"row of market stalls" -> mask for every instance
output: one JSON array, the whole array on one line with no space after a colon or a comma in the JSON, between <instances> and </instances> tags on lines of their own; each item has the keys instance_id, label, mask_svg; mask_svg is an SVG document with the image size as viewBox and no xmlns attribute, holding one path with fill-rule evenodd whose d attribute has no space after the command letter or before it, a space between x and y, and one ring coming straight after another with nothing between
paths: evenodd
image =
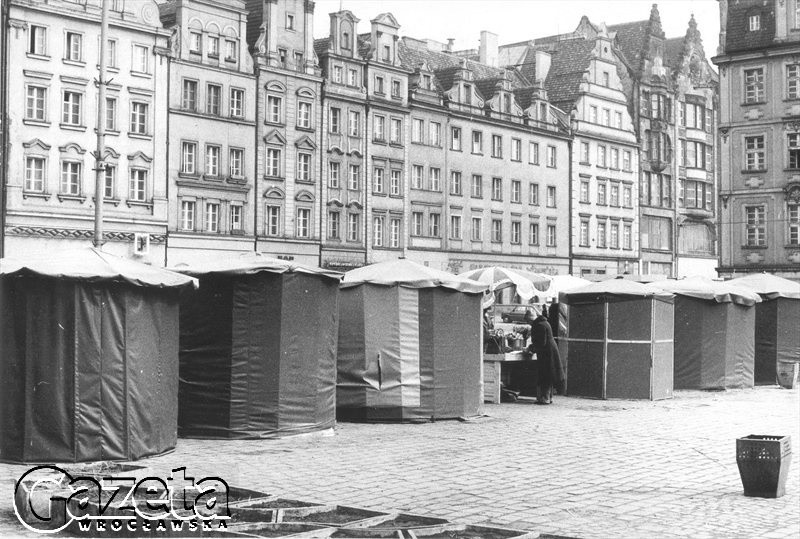
<instances>
[{"instance_id":1,"label":"row of market stalls","mask_svg":"<svg viewBox=\"0 0 800 539\"><path fill-rule=\"evenodd\" d=\"M344 275L254 254L164 271L92 249L0 262L0 460L15 462L69 462L137 459L174 450L178 436L209 438L265 438L332 428L337 419L376 421L445 419L478 415L482 408L482 312L492 285L401 260L356 269ZM800 317L800 285L773 282L755 293L700 290L705 283L683 283L680 291L615 280L562 291L557 313L566 331L562 338L568 372L568 394L601 398L666 398L674 387L746 386L758 369L747 363L748 349L761 349L744 335L764 334L762 350L777 359L800 359L796 328ZM689 352L676 361L685 325L687 342L715 338L723 344ZM676 296L723 306L723 319L689 303L682 307ZM753 316L747 309L781 300L787 301ZM688 324L681 313L696 321Z\"/></svg>"}]
</instances>

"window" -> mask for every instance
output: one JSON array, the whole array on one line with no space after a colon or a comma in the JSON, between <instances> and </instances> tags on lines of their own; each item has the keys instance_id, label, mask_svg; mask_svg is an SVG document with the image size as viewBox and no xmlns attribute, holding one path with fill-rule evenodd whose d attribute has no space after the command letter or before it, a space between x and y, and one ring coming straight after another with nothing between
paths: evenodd
<instances>
[{"instance_id":1,"label":"window","mask_svg":"<svg viewBox=\"0 0 800 539\"><path fill-rule=\"evenodd\" d=\"M267 121L271 123L281 123L282 113L282 98L278 96L269 95L267 98Z\"/></svg>"},{"instance_id":2,"label":"window","mask_svg":"<svg viewBox=\"0 0 800 539\"><path fill-rule=\"evenodd\" d=\"M341 167L339 162L329 162L329 187L338 189L340 185L340 171Z\"/></svg>"},{"instance_id":3,"label":"window","mask_svg":"<svg viewBox=\"0 0 800 539\"><path fill-rule=\"evenodd\" d=\"M75 126L80 126L82 122L82 94L76 92L66 91L63 94L62 123Z\"/></svg>"},{"instance_id":4,"label":"window","mask_svg":"<svg viewBox=\"0 0 800 539\"><path fill-rule=\"evenodd\" d=\"M440 223L441 215L437 213L431 213L429 216L429 221L428 236L436 238L440 237Z\"/></svg>"},{"instance_id":5,"label":"window","mask_svg":"<svg viewBox=\"0 0 800 539\"><path fill-rule=\"evenodd\" d=\"M521 139L511 139L511 161L521 161Z\"/></svg>"},{"instance_id":6,"label":"window","mask_svg":"<svg viewBox=\"0 0 800 539\"><path fill-rule=\"evenodd\" d=\"M556 225L552 224L547 224L547 247L556 247L556 238L557 240L556 231Z\"/></svg>"},{"instance_id":7,"label":"window","mask_svg":"<svg viewBox=\"0 0 800 539\"><path fill-rule=\"evenodd\" d=\"M400 248L400 242L401 220L397 218L390 219L390 230L391 234L390 241L390 247L395 248Z\"/></svg>"},{"instance_id":8,"label":"window","mask_svg":"<svg viewBox=\"0 0 800 539\"><path fill-rule=\"evenodd\" d=\"M652 132L648 130L646 133L647 156L650 160L657 161L666 162L671 160L672 153L670 136L666 133L662 132Z\"/></svg>"},{"instance_id":9,"label":"window","mask_svg":"<svg viewBox=\"0 0 800 539\"><path fill-rule=\"evenodd\" d=\"M358 71L354 69L349 69L348 72L348 84L351 86L358 86Z\"/></svg>"},{"instance_id":10,"label":"window","mask_svg":"<svg viewBox=\"0 0 800 539\"><path fill-rule=\"evenodd\" d=\"M181 230L193 231L195 228L196 202L192 201L181 201Z\"/></svg>"},{"instance_id":11,"label":"window","mask_svg":"<svg viewBox=\"0 0 800 539\"><path fill-rule=\"evenodd\" d=\"M65 59L72 61L78 62L82 61L82 34L71 32L66 32L66 40Z\"/></svg>"},{"instance_id":12,"label":"window","mask_svg":"<svg viewBox=\"0 0 800 539\"><path fill-rule=\"evenodd\" d=\"M581 163L588 164L590 163L590 159L589 154L590 150L590 146L588 142L580 142L580 159Z\"/></svg>"},{"instance_id":13,"label":"window","mask_svg":"<svg viewBox=\"0 0 800 539\"><path fill-rule=\"evenodd\" d=\"M492 135L492 157L498 158L502 158L502 137L499 135Z\"/></svg>"},{"instance_id":14,"label":"window","mask_svg":"<svg viewBox=\"0 0 800 539\"><path fill-rule=\"evenodd\" d=\"M800 245L800 204L787 204L788 239L788 244L794 246Z\"/></svg>"},{"instance_id":15,"label":"window","mask_svg":"<svg viewBox=\"0 0 800 539\"><path fill-rule=\"evenodd\" d=\"M482 176L478 175L472 175L471 186L471 196L475 198L482 198Z\"/></svg>"},{"instance_id":16,"label":"window","mask_svg":"<svg viewBox=\"0 0 800 539\"><path fill-rule=\"evenodd\" d=\"M764 69L762 68L744 69L745 89L745 103L755 103L764 101L765 97L765 92Z\"/></svg>"},{"instance_id":17,"label":"window","mask_svg":"<svg viewBox=\"0 0 800 539\"><path fill-rule=\"evenodd\" d=\"M116 98L106 98L106 131L117 131L117 102Z\"/></svg>"},{"instance_id":18,"label":"window","mask_svg":"<svg viewBox=\"0 0 800 539\"><path fill-rule=\"evenodd\" d=\"M412 212L412 232L411 232L413 236L422 236L423 230L423 212Z\"/></svg>"},{"instance_id":19,"label":"window","mask_svg":"<svg viewBox=\"0 0 800 539\"><path fill-rule=\"evenodd\" d=\"M539 165L539 144L535 142L529 142L529 164Z\"/></svg>"},{"instance_id":20,"label":"window","mask_svg":"<svg viewBox=\"0 0 800 539\"><path fill-rule=\"evenodd\" d=\"M605 71L602 74L602 85L606 87L610 87L610 76L609 72Z\"/></svg>"},{"instance_id":21,"label":"window","mask_svg":"<svg viewBox=\"0 0 800 539\"><path fill-rule=\"evenodd\" d=\"M657 173L644 172L642 176L642 183L640 191L640 204L656 207L672 207L671 176Z\"/></svg>"},{"instance_id":22,"label":"window","mask_svg":"<svg viewBox=\"0 0 800 539\"><path fill-rule=\"evenodd\" d=\"M390 141L397 144L401 143L402 131L402 120L397 118L391 118L391 124Z\"/></svg>"},{"instance_id":23,"label":"window","mask_svg":"<svg viewBox=\"0 0 800 539\"><path fill-rule=\"evenodd\" d=\"M337 211L338 212L328 212L328 233L327 235L329 239L340 239L341 222L340 221L341 214Z\"/></svg>"},{"instance_id":24,"label":"window","mask_svg":"<svg viewBox=\"0 0 800 539\"><path fill-rule=\"evenodd\" d=\"M294 14L288 13L286 15L286 29L289 30L294 30L295 28L295 18Z\"/></svg>"},{"instance_id":25,"label":"window","mask_svg":"<svg viewBox=\"0 0 800 539\"><path fill-rule=\"evenodd\" d=\"M597 148L597 167L607 167L607 150L606 146L598 145Z\"/></svg>"},{"instance_id":26,"label":"window","mask_svg":"<svg viewBox=\"0 0 800 539\"><path fill-rule=\"evenodd\" d=\"M668 96L654 93L650 95L651 103L651 117L657 119L662 119L670 122L671 114L671 101Z\"/></svg>"},{"instance_id":27,"label":"window","mask_svg":"<svg viewBox=\"0 0 800 539\"><path fill-rule=\"evenodd\" d=\"M385 140L385 116L376 115L374 118L374 128L373 139L376 140L381 141Z\"/></svg>"},{"instance_id":28,"label":"window","mask_svg":"<svg viewBox=\"0 0 800 539\"><path fill-rule=\"evenodd\" d=\"M244 91L245 90L232 88L230 91L230 116L235 117L243 117Z\"/></svg>"},{"instance_id":29,"label":"window","mask_svg":"<svg viewBox=\"0 0 800 539\"><path fill-rule=\"evenodd\" d=\"M528 243L531 245L539 245L539 223L529 223L529 234Z\"/></svg>"},{"instance_id":30,"label":"window","mask_svg":"<svg viewBox=\"0 0 800 539\"><path fill-rule=\"evenodd\" d=\"M613 249L619 249L619 223L611 223L609 231L610 232L609 239L609 246Z\"/></svg>"},{"instance_id":31,"label":"window","mask_svg":"<svg viewBox=\"0 0 800 539\"><path fill-rule=\"evenodd\" d=\"M629 186L623 186L623 207L632 207L632 188Z\"/></svg>"},{"instance_id":32,"label":"window","mask_svg":"<svg viewBox=\"0 0 800 539\"><path fill-rule=\"evenodd\" d=\"M195 174L196 172L197 144L193 142L182 142L181 165L181 172L185 174Z\"/></svg>"},{"instance_id":33,"label":"window","mask_svg":"<svg viewBox=\"0 0 800 539\"><path fill-rule=\"evenodd\" d=\"M451 173L450 190L450 194L455 195L462 195L462 176L461 172L457 171L452 171Z\"/></svg>"},{"instance_id":34,"label":"window","mask_svg":"<svg viewBox=\"0 0 800 539\"><path fill-rule=\"evenodd\" d=\"M590 187L588 180L582 179L580 182L579 201L583 203L590 203L589 197L589 193Z\"/></svg>"},{"instance_id":35,"label":"window","mask_svg":"<svg viewBox=\"0 0 800 539\"><path fill-rule=\"evenodd\" d=\"M385 168L375 167L373 170L373 192L378 193L384 193L384 182Z\"/></svg>"},{"instance_id":36,"label":"window","mask_svg":"<svg viewBox=\"0 0 800 539\"><path fill-rule=\"evenodd\" d=\"M632 152L629 150L624 150L623 153L623 160L622 164L623 170L627 171L631 171L632 161Z\"/></svg>"},{"instance_id":37,"label":"window","mask_svg":"<svg viewBox=\"0 0 800 539\"><path fill-rule=\"evenodd\" d=\"M297 157L297 181L305 182L309 182L313 181L311 168L312 164L312 154L305 152L298 152Z\"/></svg>"},{"instance_id":38,"label":"window","mask_svg":"<svg viewBox=\"0 0 800 539\"><path fill-rule=\"evenodd\" d=\"M457 151L461 151L462 148L461 129L462 128L454 127L451 130L451 150Z\"/></svg>"},{"instance_id":39,"label":"window","mask_svg":"<svg viewBox=\"0 0 800 539\"><path fill-rule=\"evenodd\" d=\"M502 200L502 196L503 192L502 187L502 178L493 177L492 180L492 200L496 200L498 201Z\"/></svg>"},{"instance_id":40,"label":"window","mask_svg":"<svg viewBox=\"0 0 800 539\"><path fill-rule=\"evenodd\" d=\"M424 89L430 90L432 87L432 79L430 75L428 74L422 74L419 82L420 86Z\"/></svg>"},{"instance_id":41,"label":"window","mask_svg":"<svg viewBox=\"0 0 800 539\"><path fill-rule=\"evenodd\" d=\"M611 154L610 167L613 169L619 169L620 162L619 161L619 149L615 148L611 148Z\"/></svg>"},{"instance_id":42,"label":"window","mask_svg":"<svg viewBox=\"0 0 800 539\"><path fill-rule=\"evenodd\" d=\"M266 234L269 236L279 236L281 229L281 206L269 205L271 206L267 206L266 217Z\"/></svg>"},{"instance_id":43,"label":"window","mask_svg":"<svg viewBox=\"0 0 800 539\"><path fill-rule=\"evenodd\" d=\"M208 36L208 56L212 58L219 58L219 50L220 40L218 36Z\"/></svg>"},{"instance_id":44,"label":"window","mask_svg":"<svg viewBox=\"0 0 800 539\"><path fill-rule=\"evenodd\" d=\"M760 30L760 15L755 14L748 17L749 31L756 31Z\"/></svg>"},{"instance_id":45,"label":"window","mask_svg":"<svg viewBox=\"0 0 800 539\"><path fill-rule=\"evenodd\" d=\"M148 133L148 112L149 108L148 104L139 102L131 102L131 117L130 132L134 134L145 135Z\"/></svg>"},{"instance_id":46,"label":"window","mask_svg":"<svg viewBox=\"0 0 800 539\"><path fill-rule=\"evenodd\" d=\"M521 182L518 180L511 180L511 203L521 203Z\"/></svg>"},{"instance_id":47,"label":"window","mask_svg":"<svg viewBox=\"0 0 800 539\"><path fill-rule=\"evenodd\" d=\"M589 109L589 122L592 123L598 123L598 108L599 107L591 105Z\"/></svg>"},{"instance_id":48,"label":"window","mask_svg":"<svg viewBox=\"0 0 800 539\"><path fill-rule=\"evenodd\" d=\"M348 184L348 189L353 190L359 190L360 186L360 165L351 164L349 165Z\"/></svg>"},{"instance_id":49,"label":"window","mask_svg":"<svg viewBox=\"0 0 800 539\"><path fill-rule=\"evenodd\" d=\"M529 186L530 189L529 194L529 204L537 206L539 205L539 185L536 183L530 183Z\"/></svg>"},{"instance_id":50,"label":"window","mask_svg":"<svg viewBox=\"0 0 800 539\"><path fill-rule=\"evenodd\" d=\"M497 243L502 242L502 220L498 219L492 219L491 224L491 241Z\"/></svg>"},{"instance_id":51,"label":"window","mask_svg":"<svg viewBox=\"0 0 800 539\"><path fill-rule=\"evenodd\" d=\"M623 127L623 117L621 112L614 112L615 116L614 125L617 129L622 129Z\"/></svg>"},{"instance_id":52,"label":"window","mask_svg":"<svg viewBox=\"0 0 800 539\"><path fill-rule=\"evenodd\" d=\"M281 177L281 150L276 148L268 148L266 152L266 175L272 177Z\"/></svg>"},{"instance_id":53,"label":"window","mask_svg":"<svg viewBox=\"0 0 800 539\"><path fill-rule=\"evenodd\" d=\"M311 220L311 210L307 208L297 208L296 231L296 236L300 238L307 238L310 236Z\"/></svg>"},{"instance_id":54,"label":"window","mask_svg":"<svg viewBox=\"0 0 800 539\"><path fill-rule=\"evenodd\" d=\"M336 83L341 83L342 81L342 74L343 72L342 67L337 65L333 67L333 81Z\"/></svg>"},{"instance_id":55,"label":"window","mask_svg":"<svg viewBox=\"0 0 800 539\"><path fill-rule=\"evenodd\" d=\"M130 174L129 193L128 197L130 201L144 202L146 199L147 171L143 169L131 169Z\"/></svg>"},{"instance_id":56,"label":"window","mask_svg":"<svg viewBox=\"0 0 800 539\"><path fill-rule=\"evenodd\" d=\"M456 240L462 240L462 233L461 216L453 215L450 219L450 238Z\"/></svg>"},{"instance_id":57,"label":"window","mask_svg":"<svg viewBox=\"0 0 800 539\"><path fill-rule=\"evenodd\" d=\"M104 172L104 198L109 199L114 199L116 195L116 166L106 164Z\"/></svg>"},{"instance_id":58,"label":"window","mask_svg":"<svg viewBox=\"0 0 800 539\"><path fill-rule=\"evenodd\" d=\"M789 168L795 169L800 168L800 134L794 133L788 135L788 139L787 144L789 153L788 158Z\"/></svg>"},{"instance_id":59,"label":"window","mask_svg":"<svg viewBox=\"0 0 800 539\"><path fill-rule=\"evenodd\" d=\"M440 168L432 167L429 169L429 173L430 191L441 191L441 172Z\"/></svg>"},{"instance_id":60,"label":"window","mask_svg":"<svg viewBox=\"0 0 800 539\"><path fill-rule=\"evenodd\" d=\"M482 132L478 131L472 131L472 154L482 154L483 150L483 143Z\"/></svg>"},{"instance_id":61,"label":"window","mask_svg":"<svg viewBox=\"0 0 800 539\"><path fill-rule=\"evenodd\" d=\"M311 103L303 101L298 102L298 111L297 126L303 128L311 128Z\"/></svg>"},{"instance_id":62,"label":"window","mask_svg":"<svg viewBox=\"0 0 800 539\"><path fill-rule=\"evenodd\" d=\"M231 40L226 40L225 45L225 61L235 61L237 58L237 45L238 47L237 41Z\"/></svg>"},{"instance_id":63,"label":"window","mask_svg":"<svg viewBox=\"0 0 800 539\"><path fill-rule=\"evenodd\" d=\"M391 60L391 47L388 45L384 45L383 48L383 61L386 62L390 62Z\"/></svg>"},{"instance_id":64,"label":"window","mask_svg":"<svg viewBox=\"0 0 800 539\"><path fill-rule=\"evenodd\" d=\"M360 215L355 213L349 213L348 217L347 240L351 242L358 242L360 238Z\"/></svg>"},{"instance_id":65,"label":"window","mask_svg":"<svg viewBox=\"0 0 800 539\"><path fill-rule=\"evenodd\" d=\"M424 120L416 118L412 120L412 142L422 143L424 134Z\"/></svg>"},{"instance_id":66,"label":"window","mask_svg":"<svg viewBox=\"0 0 800 539\"><path fill-rule=\"evenodd\" d=\"M606 205L606 200L607 186L605 182L599 182L597 186L597 205Z\"/></svg>"},{"instance_id":67,"label":"window","mask_svg":"<svg viewBox=\"0 0 800 539\"><path fill-rule=\"evenodd\" d=\"M213 115L220 115L221 103L221 86L212 84L207 85L207 102L206 113Z\"/></svg>"},{"instance_id":68,"label":"window","mask_svg":"<svg viewBox=\"0 0 800 539\"><path fill-rule=\"evenodd\" d=\"M423 183L424 167L420 165L412 165L412 182L411 186L415 189L423 189Z\"/></svg>"},{"instance_id":69,"label":"window","mask_svg":"<svg viewBox=\"0 0 800 539\"><path fill-rule=\"evenodd\" d=\"M182 104L183 109L191 111L195 111L197 107L197 82L193 80L189 80L183 79Z\"/></svg>"},{"instance_id":70,"label":"window","mask_svg":"<svg viewBox=\"0 0 800 539\"><path fill-rule=\"evenodd\" d=\"M547 207L554 208L556 207L556 186L547 186Z\"/></svg>"},{"instance_id":71,"label":"window","mask_svg":"<svg viewBox=\"0 0 800 539\"><path fill-rule=\"evenodd\" d=\"M376 74L375 79L375 90L374 90L376 94L384 94L384 78L381 76L377 76Z\"/></svg>"},{"instance_id":72,"label":"window","mask_svg":"<svg viewBox=\"0 0 800 539\"><path fill-rule=\"evenodd\" d=\"M395 98L399 98L400 97L401 89L401 84L399 80L394 80L392 81L391 90L391 96Z\"/></svg>"},{"instance_id":73,"label":"window","mask_svg":"<svg viewBox=\"0 0 800 539\"><path fill-rule=\"evenodd\" d=\"M704 106L699 104L685 103L682 108L686 110L683 113L683 123L686 127L700 130L704 129L706 110Z\"/></svg>"},{"instance_id":74,"label":"window","mask_svg":"<svg viewBox=\"0 0 800 539\"><path fill-rule=\"evenodd\" d=\"M40 192L44 192L45 180L45 159L38 157L26 157L25 178L25 191Z\"/></svg>"},{"instance_id":75,"label":"window","mask_svg":"<svg viewBox=\"0 0 800 539\"><path fill-rule=\"evenodd\" d=\"M29 120L46 121L47 88L34 86L28 86L27 89L26 103L25 118Z\"/></svg>"},{"instance_id":76,"label":"window","mask_svg":"<svg viewBox=\"0 0 800 539\"><path fill-rule=\"evenodd\" d=\"M31 54L44 56L47 55L47 30L44 26L29 25L29 36L27 52Z\"/></svg>"},{"instance_id":77,"label":"window","mask_svg":"<svg viewBox=\"0 0 800 539\"><path fill-rule=\"evenodd\" d=\"M329 131L332 133L339 133L341 128L341 109L332 107L329 112Z\"/></svg>"},{"instance_id":78,"label":"window","mask_svg":"<svg viewBox=\"0 0 800 539\"><path fill-rule=\"evenodd\" d=\"M360 113L357 111L349 111L348 118L348 132L350 136L359 136Z\"/></svg>"},{"instance_id":79,"label":"window","mask_svg":"<svg viewBox=\"0 0 800 539\"><path fill-rule=\"evenodd\" d=\"M202 34L198 32L190 32L189 39L189 49L190 53L201 54L202 48Z\"/></svg>"},{"instance_id":80,"label":"window","mask_svg":"<svg viewBox=\"0 0 800 539\"><path fill-rule=\"evenodd\" d=\"M482 241L482 217L472 217L471 222L471 241Z\"/></svg>"},{"instance_id":81,"label":"window","mask_svg":"<svg viewBox=\"0 0 800 539\"><path fill-rule=\"evenodd\" d=\"M619 185L613 182L610 187L610 205L614 207L619 207L620 203L619 196L620 192Z\"/></svg>"},{"instance_id":82,"label":"window","mask_svg":"<svg viewBox=\"0 0 800 539\"><path fill-rule=\"evenodd\" d=\"M765 147L764 136L750 136L745 138L745 166L746 170L765 170Z\"/></svg>"},{"instance_id":83,"label":"window","mask_svg":"<svg viewBox=\"0 0 800 539\"><path fill-rule=\"evenodd\" d=\"M208 176L219 176L220 146L208 145L206 147L206 153L205 174Z\"/></svg>"},{"instance_id":84,"label":"window","mask_svg":"<svg viewBox=\"0 0 800 539\"><path fill-rule=\"evenodd\" d=\"M691 180L681 180L681 194L680 198L683 207L688 208L692 208L712 210L712 198L713 196L712 185L704 182Z\"/></svg>"},{"instance_id":85,"label":"window","mask_svg":"<svg viewBox=\"0 0 800 539\"><path fill-rule=\"evenodd\" d=\"M623 249L632 250L632 225L627 225L623 225Z\"/></svg>"},{"instance_id":86,"label":"window","mask_svg":"<svg viewBox=\"0 0 800 539\"><path fill-rule=\"evenodd\" d=\"M231 177L243 177L244 150L236 148L231 148L229 152L229 172Z\"/></svg>"},{"instance_id":87,"label":"window","mask_svg":"<svg viewBox=\"0 0 800 539\"><path fill-rule=\"evenodd\" d=\"M589 220L583 220L580 222L579 235L579 245L585 247L589 246Z\"/></svg>"},{"instance_id":88,"label":"window","mask_svg":"<svg viewBox=\"0 0 800 539\"><path fill-rule=\"evenodd\" d=\"M390 173L390 195L395 196L399 196L401 193L401 170L393 169Z\"/></svg>"},{"instance_id":89,"label":"window","mask_svg":"<svg viewBox=\"0 0 800 539\"><path fill-rule=\"evenodd\" d=\"M239 205L230 205L230 231L243 231L243 206Z\"/></svg>"},{"instance_id":90,"label":"window","mask_svg":"<svg viewBox=\"0 0 800 539\"><path fill-rule=\"evenodd\" d=\"M641 216L640 221L640 227L641 249L652 249L665 251L671 249L672 225L672 219L664 217Z\"/></svg>"},{"instance_id":91,"label":"window","mask_svg":"<svg viewBox=\"0 0 800 539\"><path fill-rule=\"evenodd\" d=\"M133 45L132 51L133 49L132 71L142 73L149 73L149 47L138 45Z\"/></svg>"},{"instance_id":92,"label":"window","mask_svg":"<svg viewBox=\"0 0 800 539\"><path fill-rule=\"evenodd\" d=\"M612 125L611 124L611 118L610 109L608 109L604 108L603 110L602 108L602 121L603 125L608 126Z\"/></svg>"},{"instance_id":93,"label":"window","mask_svg":"<svg viewBox=\"0 0 800 539\"><path fill-rule=\"evenodd\" d=\"M517 221L511 221L510 242L513 244L521 244L521 222Z\"/></svg>"},{"instance_id":94,"label":"window","mask_svg":"<svg viewBox=\"0 0 800 539\"><path fill-rule=\"evenodd\" d=\"M597 227L596 246L599 248L607 248L606 239L606 222L602 221L597 222Z\"/></svg>"},{"instance_id":95,"label":"window","mask_svg":"<svg viewBox=\"0 0 800 539\"><path fill-rule=\"evenodd\" d=\"M66 161L62 162L61 179L61 193L69 195L80 195L82 174L82 164L78 162L70 162Z\"/></svg>"},{"instance_id":96,"label":"window","mask_svg":"<svg viewBox=\"0 0 800 539\"><path fill-rule=\"evenodd\" d=\"M374 216L373 219L373 245L377 247L382 247L384 244L384 216Z\"/></svg>"}]
</instances>

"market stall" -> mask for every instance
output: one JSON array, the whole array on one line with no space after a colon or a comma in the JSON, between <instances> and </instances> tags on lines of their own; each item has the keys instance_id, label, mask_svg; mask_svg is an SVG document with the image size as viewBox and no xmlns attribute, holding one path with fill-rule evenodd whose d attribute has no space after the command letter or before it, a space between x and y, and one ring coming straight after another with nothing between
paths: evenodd
<instances>
[{"instance_id":1,"label":"market stall","mask_svg":"<svg viewBox=\"0 0 800 539\"><path fill-rule=\"evenodd\" d=\"M593 398L662 399L671 397L673 388L673 295L630 280L611 279L560 293L560 302L568 305L568 352L566 363L568 394Z\"/></svg>"},{"instance_id":2,"label":"market stall","mask_svg":"<svg viewBox=\"0 0 800 539\"><path fill-rule=\"evenodd\" d=\"M728 283L702 278L654 281L649 286L675 294L675 304L674 389L721 389L753 387L754 352L755 346L754 332L756 312L755 305L761 302L759 295L748 289Z\"/></svg>"},{"instance_id":3,"label":"market stall","mask_svg":"<svg viewBox=\"0 0 800 539\"><path fill-rule=\"evenodd\" d=\"M0 460L8 462L80 462L110 460L134 460L171 451L177 443L179 289L197 286L195 279L112 255L97 249L80 249L14 259L0 259Z\"/></svg>"},{"instance_id":4,"label":"market stall","mask_svg":"<svg viewBox=\"0 0 800 539\"><path fill-rule=\"evenodd\" d=\"M800 292L800 283L781 278L770 274L761 273L759 274L750 274L728 281L733 284L751 289L760 295L763 301L756 306L755 329L755 385L775 384L781 364L795 364L800 362Z\"/></svg>"},{"instance_id":5,"label":"market stall","mask_svg":"<svg viewBox=\"0 0 800 539\"><path fill-rule=\"evenodd\" d=\"M191 266L181 266L175 270L199 278L200 289L185 297L181 305L180 348L179 435L188 437L211 438L254 438L275 437L330 428L335 424L336 343L338 328L338 299L341 274L252 253Z\"/></svg>"},{"instance_id":6,"label":"market stall","mask_svg":"<svg viewBox=\"0 0 800 539\"><path fill-rule=\"evenodd\" d=\"M480 414L482 404L481 381L482 330L481 301L486 285L401 259L360 268L346 273L341 288L338 358L337 415L338 419L378 421L457 418Z\"/></svg>"}]
</instances>

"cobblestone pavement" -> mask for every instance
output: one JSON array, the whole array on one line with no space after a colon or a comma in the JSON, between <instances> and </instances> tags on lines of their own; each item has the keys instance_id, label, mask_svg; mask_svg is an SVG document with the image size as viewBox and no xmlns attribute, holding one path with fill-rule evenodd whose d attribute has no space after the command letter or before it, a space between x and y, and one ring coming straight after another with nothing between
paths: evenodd
<instances>
[{"instance_id":1,"label":"cobblestone pavement","mask_svg":"<svg viewBox=\"0 0 800 539\"><path fill-rule=\"evenodd\" d=\"M534 406L529 402L486 406L487 417L470 422L448 421L425 424L339 424L333 434L258 441L222 441L180 440L175 453L144 461L156 473L167 474L172 467L185 466L196 477L214 473L233 484L300 499L360 506L372 509L399 509L466 522L510 526L545 533L584 538L717 537L800 538L800 397L798 390L761 387L751 390L716 392L677 391L674 399L660 402L602 401L557 397L554 406ZM779 500L743 497L735 456L735 438L750 434L791 435L795 454L785 496ZM14 480L27 468L0 464L0 535L21 532L9 512Z\"/></svg>"}]
</instances>

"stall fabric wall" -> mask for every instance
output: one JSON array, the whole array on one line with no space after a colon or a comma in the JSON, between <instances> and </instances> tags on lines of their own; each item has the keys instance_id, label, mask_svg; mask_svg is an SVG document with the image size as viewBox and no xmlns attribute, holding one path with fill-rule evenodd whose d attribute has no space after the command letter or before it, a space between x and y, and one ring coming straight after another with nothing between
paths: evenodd
<instances>
[{"instance_id":1,"label":"stall fabric wall","mask_svg":"<svg viewBox=\"0 0 800 539\"><path fill-rule=\"evenodd\" d=\"M12 412L3 421L3 435L16 438L16 442L0 444L4 451L0 459L21 462L79 462L103 460L131 460L162 453L174 448L177 440L177 329L178 309L177 294L169 291L152 291L118 285L95 285L36 278L13 278L13 310L16 320L11 352L4 344L3 372L14 377L16 389L3 392L4 409ZM17 429L9 435L8 427Z\"/></svg>"},{"instance_id":2,"label":"stall fabric wall","mask_svg":"<svg viewBox=\"0 0 800 539\"><path fill-rule=\"evenodd\" d=\"M608 302L606 378L605 398L649 399L651 395L651 361L653 306L648 298L623 301Z\"/></svg>"},{"instance_id":3,"label":"stall fabric wall","mask_svg":"<svg viewBox=\"0 0 800 539\"><path fill-rule=\"evenodd\" d=\"M178 424L180 436L203 436L228 437L231 431L231 409L233 405L231 394L231 373L233 280L228 277L207 276L202 278L200 288L182 295L180 313L180 362L179 407ZM242 406L243 402L237 401L236 406Z\"/></svg>"},{"instance_id":4,"label":"stall fabric wall","mask_svg":"<svg viewBox=\"0 0 800 539\"><path fill-rule=\"evenodd\" d=\"M777 318L778 322L776 354L778 362L800 362L800 318L800 299L779 298L777 308Z\"/></svg>"},{"instance_id":5,"label":"stall fabric wall","mask_svg":"<svg viewBox=\"0 0 800 539\"><path fill-rule=\"evenodd\" d=\"M754 332L756 312L755 308L731 303L727 303L725 307L725 334L726 338L723 349L726 361L724 384L724 388L752 388L754 384L754 373L755 339Z\"/></svg>"},{"instance_id":6,"label":"stall fabric wall","mask_svg":"<svg viewBox=\"0 0 800 539\"><path fill-rule=\"evenodd\" d=\"M605 305L601 303L568 305L568 329L567 382L569 395L596 398L604 398L605 378L605 369L604 346L606 319L605 312Z\"/></svg>"},{"instance_id":7,"label":"stall fabric wall","mask_svg":"<svg viewBox=\"0 0 800 539\"><path fill-rule=\"evenodd\" d=\"M674 354L674 389L704 389L704 379L717 384L720 375L724 373L724 366L719 365L720 355L724 353L724 348L720 349L720 343L724 341L724 334L720 334L721 325L720 309L721 305L703 300L684 296L676 296L674 318L675 337Z\"/></svg>"},{"instance_id":8,"label":"stall fabric wall","mask_svg":"<svg viewBox=\"0 0 800 539\"><path fill-rule=\"evenodd\" d=\"M754 380L756 385L772 385L777 383L777 352L779 327L778 310L779 302L788 300L779 298L774 300L764 301L756 305L755 340L755 355Z\"/></svg>"},{"instance_id":9,"label":"stall fabric wall","mask_svg":"<svg viewBox=\"0 0 800 539\"><path fill-rule=\"evenodd\" d=\"M653 327L652 376L651 400L657 400L672 398L674 385L674 303L671 298L668 302L657 298L652 300L653 308Z\"/></svg>"}]
</instances>

